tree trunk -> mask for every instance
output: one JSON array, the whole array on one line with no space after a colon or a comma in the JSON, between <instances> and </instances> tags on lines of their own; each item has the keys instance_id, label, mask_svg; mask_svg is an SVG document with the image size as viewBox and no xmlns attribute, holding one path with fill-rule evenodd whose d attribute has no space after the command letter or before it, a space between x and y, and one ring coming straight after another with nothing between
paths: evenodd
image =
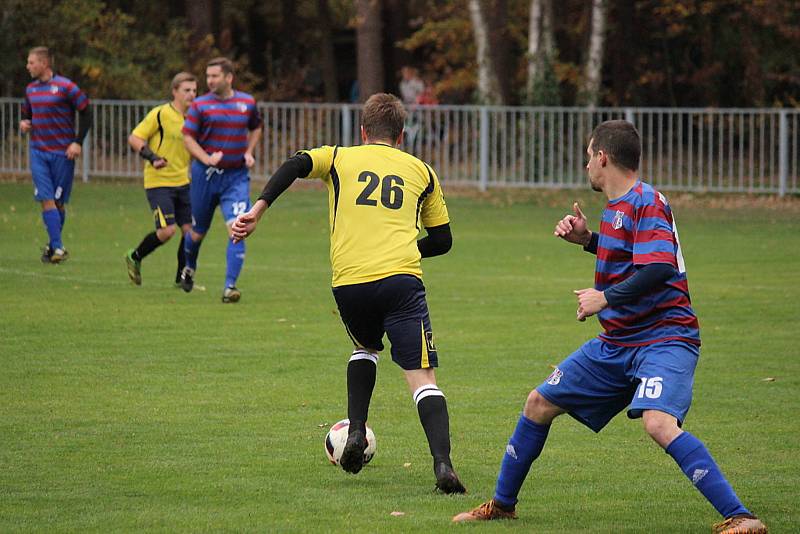
<instances>
[{"instance_id":1,"label":"tree trunk","mask_svg":"<svg viewBox=\"0 0 800 534\"><path fill-rule=\"evenodd\" d=\"M384 77L382 55L382 26L381 22L382 4L381 0L357 0L357 17L356 26L357 48L357 64L359 91L359 100L364 102L370 95L384 91Z\"/></svg>"},{"instance_id":2,"label":"tree trunk","mask_svg":"<svg viewBox=\"0 0 800 534\"><path fill-rule=\"evenodd\" d=\"M533 99L534 88L535 82L540 75L541 61L539 57L540 51L542 16L542 0L531 0L530 5L529 31L528 36L529 37L527 59L528 73L526 90L527 98L529 102Z\"/></svg>"},{"instance_id":3,"label":"tree trunk","mask_svg":"<svg viewBox=\"0 0 800 534\"><path fill-rule=\"evenodd\" d=\"M327 0L318 0L317 5L317 19L320 30L320 66L322 73L325 96L325 102L335 102L339 100L338 91L336 64L332 34L329 23L331 19L330 10Z\"/></svg>"},{"instance_id":4,"label":"tree trunk","mask_svg":"<svg viewBox=\"0 0 800 534\"><path fill-rule=\"evenodd\" d=\"M405 49L396 45L410 35L409 22L409 2L405 0L384 0L384 9L383 18L385 39L383 53L385 61L386 83L386 88L399 95L400 68L412 63L411 54Z\"/></svg>"},{"instance_id":5,"label":"tree trunk","mask_svg":"<svg viewBox=\"0 0 800 534\"><path fill-rule=\"evenodd\" d=\"M220 8L218 0L185 0L185 10L190 31L190 40L189 47L192 65L205 58L213 45L219 29L219 20Z\"/></svg>"},{"instance_id":6,"label":"tree trunk","mask_svg":"<svg viewBox=\"0 0 800 534\"><path fill-rule=\"evenodd\" d=\"M481 0L469 0L469 8L477 50L478 78L478 97L480 102L486 104L502 104L503 101L495 66L493 65L489 35L490 26L481 6Z\"/></svg>"},{"instance_id":7,"label":"tree trunk","mask_svg":"<svg viewBox=\"0 0 800 534\"><path fill-rule=\"evenodd\" d=\"M598 104L601 80L603 52L605 43L606 11L605 0L592 0L591 28L588 51L584 68L584 82L580 93L583 104L593 107Z\"/></svg>"}]
</instances>

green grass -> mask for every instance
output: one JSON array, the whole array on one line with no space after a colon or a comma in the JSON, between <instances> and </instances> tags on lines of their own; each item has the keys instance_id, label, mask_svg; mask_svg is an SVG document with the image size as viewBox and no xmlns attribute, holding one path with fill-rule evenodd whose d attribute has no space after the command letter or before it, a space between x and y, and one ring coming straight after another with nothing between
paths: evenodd
<instances>
[{"instance_id":1,"label":"green grass","mask_svg":"<svg viewBox=\"0 0 800 534\"><path fill-rule=\"evenodd\" d=\"M217 219L201 251L197 283L208 289L187 294L173 288L175 240L144 261L142 288L128 283L122 255L151 230L149 210L139 186L119 184L76 184L64 238L73 258L62 266L41 265L37 256L45 236L29 184L0 185L0 531L83 531L438 532L450 528L552 532L704 532L719 518L665 454L645 435L639 422L619 416L598 436L567 417L558 420L522 491L518 521L467 527L450 526L449 517L491 497L500 458L527 393L549 374L551 366L599 331L596 321L575 322L572 289L592 285L593 258L552 237L552 227L577 195L595 222L603 200L590 192L525 194L529 199L509 204L501 194L488 199L449 197L455 245L450 255L424 261L430 308L440 354L439 380L450 406L454 462L471 494L457 497L435 495L427 445L400 370L383 356L369 421L379 440L376 458L356 477L328 465L322 448L327 425L345 416L345 367L350 348L330 295L325 193L313 190L292 191L281 198L249 242L239 305L220 304L224 267L224 227ZM800 293L800 224L797 210L758 208L710 209L687 202L676 209L695 308L700 318L704 343L687 428L705 441L741 497L776 533L796 530L800 480L798 318Z\"/></svg>"}]
</instances>

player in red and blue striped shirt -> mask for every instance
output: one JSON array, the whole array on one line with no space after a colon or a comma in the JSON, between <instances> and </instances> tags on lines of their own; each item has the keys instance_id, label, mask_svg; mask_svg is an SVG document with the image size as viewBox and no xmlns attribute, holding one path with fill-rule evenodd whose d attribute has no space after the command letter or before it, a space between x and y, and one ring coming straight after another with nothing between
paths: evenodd
<instances>
[{"instance_id":1,"label":"player in red and blue striped shirt","mask_svg":"<svg viewBox=\"0 0 800 534\"><path fill-rule=\"evenodd\" d=\"M92 123L92 118L87 97L76 84L67 78L53 72L51 55L47 47L37 47L30 50L27 61L27 69L33 79L26 89L19 130L23 133L30 132L30 164L35 189L34 194L36 200L42 203L42 218L49 237L49 242L41 256L44 263L59 263L67 259L68 255L61 238L66 215L65 206L69 199L74 175L74 161L81 153L81 145ZM80 125L77 136L75 130L75 112L80 113Z\"/></svg>"},{"instance_id":2,"label":"player in red and blue striped shirt","mask_svg":"<svg viewBox=\"0 0 800 534\"><path fill-rule=\"evenodd\" d=\"M183 129L185 146L194 159L191 166L191 198L193 225L191 232L184 237L186 262L181 277L181 284L186 293L192 290L200 245L210 226L215 208L219 205L225 219L229 234L226 277L222 298L222 302L237 302L242 294L235 286L243 265L245 249L243 241L234 242L231 235L231 226L238 215L250 209L249 187L250 179L248 171L255 161L253 151L260 137L262 122L254 98L250 95L232 88L234 74L232 62L226 58L214 58L207 64L206 81L210 92L194 100L186 117Z\"/></svg>"},{"instance_id":3,"label":"player in red and blue striped shirt","mask_svg":"<svg viewBox=\"0 0 800 534\"><path fill-rule=\"evenodd\" d=\"M767 533L766 526L746 509L701 441L681 428L691 403L694 373L699 354L699 326L691 306L682 254L673 216L666 198L638 177L641 143L636 127L625 121L606 121L593 131L587 152L589 160L586 168L592 188L608 197L598 232L591 232L577 202L573 214L565 216L556 226L555 235L597 255L595 287L574 291L578 299L577 320L597 314L605 331L585 344L558 365L545 382L531 392L504 455L493 499L452 519L456 522L514 518L518 494L531 466L542 451L553 420L565 412L597 433L616 415L627 407L628 418L642 418L645 431L672 457L692 483L726 520L714 527L714 533Z\"/></svg>"}]
</instances>

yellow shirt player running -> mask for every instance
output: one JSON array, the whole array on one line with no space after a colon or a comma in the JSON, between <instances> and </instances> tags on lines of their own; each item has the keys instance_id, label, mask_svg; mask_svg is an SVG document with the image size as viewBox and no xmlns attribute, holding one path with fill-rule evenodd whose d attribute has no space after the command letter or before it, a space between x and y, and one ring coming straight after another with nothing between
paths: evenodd
<instances>
[{"instance_id":1,"label":"yellow shirt player running","mask_svg":"<svg viewBox=\"0 0 800 534\"><path fill-rule=\"evenodd\" d=\"M311 157L312 169L307 178L319 178L328 185L331 235L330 255L333 271L333 287L370 282L399 274L422 276L420 265L421 254L417 246L420 223L427 228L449 224L448 214L438 179L430 167L415 157L387 144L374 142L356 147L324 147L299 152Z\"/></svg>"},{"instance_id":2,"label":"yellow shirt player running","mask_svg":"<svg viewBox=\"0 0 800 534\"><path fill-rule=\"evenodd\" d=\"M363 108L361 131L363 145L354 147L324 147L300 152L285 162L270 179L253 208L237 218L232 227L233 239L244 239L253 232L265 210L298 177L319 178L328 185L329 195L333 292L343 323L355 347L347 367L349 435L339 462L345 471L356 474L362 469L366 446L366 424L371 396L375 385L378 354L383 348L384 332L391 343L392 358L403 370L429 444L437 487L442 493L462 493L466 490L453 469L450 458L449 419L445 397L436 384L434 370L438 363L421 274L420 259L446 253L452 244L448 214L438 179L430 166L397 148L402 142L406 111L397 97L382 93L370 96ZM421 226L427 229L427 236L417 241Z\"/></svg>"},{"instance_id":3,"label":"yellow shirt player running","mask_svg":"<svg viewBox=\"0 0 800 534\"><path fill-rule=\"evenodd\" d=\"M131 133L128 140L131 147L145 160L144 183L146 195L154 215L156 231L146 235L137 248L129 250L125 256L128 274L133 283L141 286L141 262L149 254L172 237L181 225L182 235L178 250L178 267L175 283L180 284L180 274L185 264L183 235L191 229L191 211L189 191L189 170L190 156L184 145L182 129L186 112L197 94L197 84L195 76L184 71L174 76L171 84L173 98L171 102L153 108Z\"/></svg>"}]
</instances>

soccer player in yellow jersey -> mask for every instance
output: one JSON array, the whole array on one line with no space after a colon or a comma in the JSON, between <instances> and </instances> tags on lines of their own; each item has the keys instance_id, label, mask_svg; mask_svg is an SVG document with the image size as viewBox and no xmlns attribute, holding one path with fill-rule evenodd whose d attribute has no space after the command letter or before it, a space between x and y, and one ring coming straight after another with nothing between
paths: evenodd
<instances>
[{"instance_id":1,"label":"soccer player in yellow jersey","mask_svg":"<svg viewBox=\"0 0 800 534\"><path fill-rule=\"evenodd\" d=\"M323 180L329 191L331 258L333 273L333 292L343 323L355 347L349 360L347 371L349 434L340 462L345 472L358 473L363 465L363 453L368 444L365 435L370 400L375 385L378 354L384 347L382 340L385 332L391 344L392 358L403 370L430 447L437 489L445 493L465 493L465 489L452 467L450 456L449 419L445 397L436 384L434 370L438 363L421 274L420 259L446 253L452 244L448 213L438 179L430 166L397 148L402 142L406 111L396 96L381 93L372 95L363 106L361 132L363 145L352 147L327 146L299 152L283 164L270 179L258 200L249 211L238 216L232 227L233 239L242 240L254 231L263 213L297 177ZM421 226L427 229L427 236L417 241Z\"/></svg>"},{"instance_id":2,"label":"soccer player in yellow jersey","mask_svg":"<svg viewBox=\"0 0 800 534\"><path fill-rule=\"evenodd\" d=\"M131 147L145 160L144 183L147 198L153 211L156 230L146 235L137 248L129 250L125 256L129 278L137 285L141 285L141 263L144 258L171 238L180 226L182 235L177 255L178 265L175 283L180 284L180 273L185 265L184 242L183 235L190 231L192 222L189 189L189 170L190 156L184 145L182 130L186 113L197 93L197 82L195 76L185 71L174 76L171 85L173 98L171 102L153 108L131 133L128 140Z\"/></svg>"}]
</instances>

